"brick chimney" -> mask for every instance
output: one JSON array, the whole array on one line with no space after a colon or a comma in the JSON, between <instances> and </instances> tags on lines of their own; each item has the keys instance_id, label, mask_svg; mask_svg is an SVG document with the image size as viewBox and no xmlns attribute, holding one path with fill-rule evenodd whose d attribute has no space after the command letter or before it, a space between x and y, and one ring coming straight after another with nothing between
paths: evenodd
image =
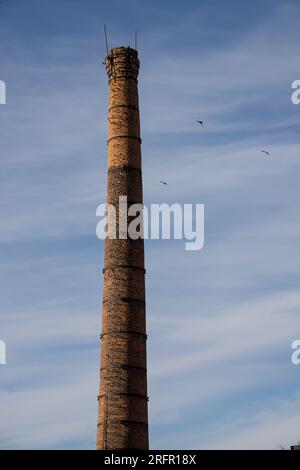
<instances>
[{"instance_id":1,"label":"brick chimney","mask_svg":"<svg viewBox=\"0 0 300 470\"><path fill-rule=\"evenodd\" d=\"M106 238L105 248L103 301L102 314L102 340L101 355L97 442L96 446L98 450L111 449L148 449L148 423L146 353L145 288L144 247L143 239L120 238L117 233L117 239ZM128 47L118 47L111 50L105 60L105 65L109 80L109 110L107 202L115 207L118 215L119 205L119 196L127 196L128 204L143 203L142 188L140 127L137 81L139 62L137 51ZM117 229L120 223L117 215Z\"/></svg>"}]
</instances>

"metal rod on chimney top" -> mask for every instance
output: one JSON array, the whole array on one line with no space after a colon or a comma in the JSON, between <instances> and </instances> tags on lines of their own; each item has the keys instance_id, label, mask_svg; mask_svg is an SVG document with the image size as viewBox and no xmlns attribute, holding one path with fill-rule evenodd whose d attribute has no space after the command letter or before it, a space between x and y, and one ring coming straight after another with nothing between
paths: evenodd
<instances>
[{"instance_id":1,"label":"metal rod on chimney top","mask_svg":"<svg viewBox=\"0 0 300 470\"><path fill-rule=\"evenodd\" d=\"M105 42L106 46L107 58L108 56L108 44L107 35L106 26L104 23L104 28Z\"/></svg>"}]
</instances>

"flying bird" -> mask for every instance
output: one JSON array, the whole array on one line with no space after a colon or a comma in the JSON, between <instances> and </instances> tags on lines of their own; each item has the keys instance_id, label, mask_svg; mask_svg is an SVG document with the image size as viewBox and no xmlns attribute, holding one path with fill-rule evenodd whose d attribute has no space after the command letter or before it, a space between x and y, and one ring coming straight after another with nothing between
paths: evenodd
<instances>
[{"instance_id":1,"label":"flying bird","mask_svg":"<svg viewBox=\"0 0 300 470\"><path fill-rule=\"evenodd\" d=\"M200 124L200 126L204 127L204 122L199 120L194 121Z\"/></svg>"},{"instance_id":2,"label":"flying bird","mask_svg":"<svg viewBox=\"0 0 300 470\"><path fill-rule=\"evenodd\" d=\"M167 182L159 180L161 181L159 182L165 185L167 185Z\"/></svg>"},{"instance_id":3,"label":"flying bird","mask_svg":"<svg viewBox=\"0 0 300 470\"><path fill-rule=\"evenodd\" d=\"M268 156L270 156L270 152L269 152L265 150L262 150L260 151Z\"/></svg>"}]
</instances>

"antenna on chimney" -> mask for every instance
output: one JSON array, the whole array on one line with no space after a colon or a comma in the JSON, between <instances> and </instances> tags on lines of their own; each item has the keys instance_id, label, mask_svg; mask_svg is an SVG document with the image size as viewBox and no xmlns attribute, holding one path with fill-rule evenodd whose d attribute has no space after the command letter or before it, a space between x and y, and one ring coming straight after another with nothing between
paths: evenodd
<instances>
[{"instance_id":1,"label":"antenna on chimney","mask_svg":"<svg viewBox=\"0 0 300 470\"><path fill-rule=\"evenodd\" d=\"M135 32L135 50L137 50L137 32Z\"/></svg>"},{"instance_id":2,"label":"antenna on chimney","mask_svg":"<svg viewBox=\"0 0 300 470\"><path fill-rule=\"evenodd\" d=\"M105 41L106 47L107 57L108 55L108 44L107 35L106 26L104 23L104 31Z\"/></svg>"}]
</instances>

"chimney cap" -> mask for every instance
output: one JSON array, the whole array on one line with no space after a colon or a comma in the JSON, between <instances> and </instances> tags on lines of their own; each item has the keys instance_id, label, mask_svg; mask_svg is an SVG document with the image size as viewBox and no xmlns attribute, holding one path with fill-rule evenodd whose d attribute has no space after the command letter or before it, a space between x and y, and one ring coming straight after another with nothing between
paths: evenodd
<instances>
[{"instance_id":1,"label":"chimney cap","mask_svg":"<svg viewBox=\"0 0 300 470\"><path fill-rule=\"evenodd\" d=\"M126 77L130 78L137 79L140 64L138 56L138 51L130 47L119 46L113 48L109 51L107 56L104 62L109 79L116 78Z\"/></svg>"},{"instance_id":2,"label":"chimney cap","mask_svg":"<svg viewBox=\"0 0 300 470\"><path fill-rule=\"evenodd\" d=\"M117 46L115 47L110 49L108 53L108 58L109 56L126 55L131 55L135 57L138 57L138 51L135 49L128 46Z\"/></svg>"}]
</instances>

